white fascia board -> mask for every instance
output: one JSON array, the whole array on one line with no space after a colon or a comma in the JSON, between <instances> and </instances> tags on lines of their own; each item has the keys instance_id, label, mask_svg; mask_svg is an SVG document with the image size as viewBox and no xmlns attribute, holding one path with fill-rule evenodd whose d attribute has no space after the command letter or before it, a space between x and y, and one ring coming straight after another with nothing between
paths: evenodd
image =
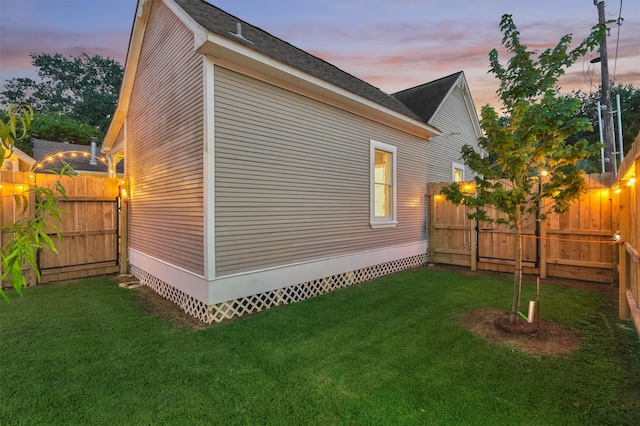
<instances>
[{"instance_id":1,"label":"white fascia board","mask_svg":"<svg viewBox=\"0 0 640 426\"><path fill-rule=\"evenodd\" d=\"M478 113L475 107L468 84L465 77L462 87L463 97L465 101L468 111L473 123L477 139L483 136L483 135L479 120Z\"/></svg>"},{"instance_id":2,"label":"white fascia board","mask_svg":"<svg viewBox=\"0 0 640 426\"><path fill-rule=\"evenodd\" d=\"M443 108L446 101L453 91L454 90L458 88L462 83L463 76L463 72L455 82L456 83L452 84L447 93L443 98L442 100L435 111L432 115L432 119L437 116L441 109L442 108Z\"/></svg>"},{"instance_id":3,"label":"white fascia board","mask_svg":"<svg viewBox=\"0 0 640 426\"><path fill-rule=\"evenodd\" d=\"M450 88L446 95L432 116L432 118L436 117L440 110L445 104L447 99L454 90L461 90L467 111L472 121L475 134L477 138L481 138L482 133L477 113L472 100L469 87L463 72L456 81Z\"/></svg>"},{"instance_id":4,"label":"white fascia board","mask_svg":"<svg viewBox=\"0 0 640 426\"><path fill-rule=\"evenodd\" d=\"M101 147L101 152L108 154L117 154L111 152L116 140L118 134L122 127L127 114L136 73L140 52L152 1L144 0L139 0L136 9L127 55L125 62L124 71L117 102L116 108Z\"/></svg>"},{"instance_id":5,"label":"white fascia board","mask_svg":"<svg viewBox=\"0 0 640 426\"><path fill-rule=\"evenodd\" d=\"M162 1L183 23L194 34L195 46L201 45L207 38L208 32L202 27L172 0L142 0L138 0L125 64L122 82L115 111L106 134L100 151L107 154L117 154L111 151L128 112L129 105L141 50L150 10L154 3L158 1Z\"/></svg>"},{"instance_id":6,"label":"white fascia board","mask_svg":"<svg viewBox=\"0 0 640 426\"><path fill-rule=\"evenodd\" d=\"M199 53L213 57L218 65L223 66L295 92L321 101L353 113L425 139L437 136L441 133L432 126L399 113L304 72L226 38L209 32L208 39L195 50Z\"/></svg>"},{"instance_id":7,"label":"white fascia board","mask_svg":"<svg viewBox=\"0 0 640 426\"><path fill-rule=\"evenodd\" d=\"M363 252L320 259L242 273L224 276L209 281L209 289L208 304L211 305L282 288L318 279L353 271L364 268L427 253L428 248L427 241L419 241L414 243L398 246L381 248Z\"/></svg>"}]
</instances>

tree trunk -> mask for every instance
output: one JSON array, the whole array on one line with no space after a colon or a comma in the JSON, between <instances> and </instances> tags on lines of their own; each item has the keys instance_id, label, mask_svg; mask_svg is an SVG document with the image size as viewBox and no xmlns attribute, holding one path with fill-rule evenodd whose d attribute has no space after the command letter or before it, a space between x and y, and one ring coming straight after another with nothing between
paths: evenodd
<instances>
[{"instance_id":1,"label":"tree trunk","mask_svg":"<svg viewBox=\"0 0 640 426\"><path fill-rule=\"evenodd\" d=\"M515 240L516 238L515 253L514 278L514 285L512 306L509 318L511 323L516 324L518 313L519 308L522 279L522 254L523 250L522 235L522 228L519 214L518 216L517 214L515 224Z\"/></svg>"}]
</instances>

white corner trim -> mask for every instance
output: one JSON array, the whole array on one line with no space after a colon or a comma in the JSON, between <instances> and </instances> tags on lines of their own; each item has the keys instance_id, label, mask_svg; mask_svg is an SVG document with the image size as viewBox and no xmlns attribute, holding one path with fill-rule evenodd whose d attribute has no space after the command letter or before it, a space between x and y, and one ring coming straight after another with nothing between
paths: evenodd
<instances>
[{"instance_id":1,"label":"white corner trim","mask_svg":"<svg viewBox=\"0 0 640 426\"><path fill-rule=\"evenodd\" d=\"M215 91L214 87L215 79L215 66L212 59L207 56L203 56L203 76L204 80L203 109L204 118L203 134L204 168L203 172L204 178L204 240L204 267L206 280L215 278L215 268L216 264L215 249L215 226L216 222L215 209Z\"/></svg>"}]
</instances>

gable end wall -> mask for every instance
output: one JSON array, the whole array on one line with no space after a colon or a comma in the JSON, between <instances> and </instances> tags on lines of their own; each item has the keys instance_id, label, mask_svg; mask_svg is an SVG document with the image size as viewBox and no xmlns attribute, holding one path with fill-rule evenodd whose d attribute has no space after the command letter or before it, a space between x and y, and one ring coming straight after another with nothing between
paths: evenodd
<instances>
[{"instance_id":1,"label":"gable end wall","mask_svg":"<svg viewBox=\"0 0 640 426\"><path fill-rule=\"evenodd\" d=\"M461 89L457 86L447 98L437 114L433 118L430 123L441 130L443 134L432 139L428 145L428 153L427 158L429 182L447 182L452 180L452 160L462 163L461 156L462 145L467 144L477 148L477 139L474 129L472 119L469 115ZM469 168L465 168L465 179L472 179L472 172Z\"/></svg>"},{"instance_id":2,"label":"gable end wall","mask_svg":"<svg viewBox=\"0 0 640 426\"><path fill-rule=\"evenodd\" d=\"M146 29L126 122L126 169L130 184L129 216L130 220L130 249L200 276L204 275L203 128L203 57L194 52L193 35L162 2L156 2L151 10ZM134 255L132 265L136 267Z\"/></svg>"}]
</instances>

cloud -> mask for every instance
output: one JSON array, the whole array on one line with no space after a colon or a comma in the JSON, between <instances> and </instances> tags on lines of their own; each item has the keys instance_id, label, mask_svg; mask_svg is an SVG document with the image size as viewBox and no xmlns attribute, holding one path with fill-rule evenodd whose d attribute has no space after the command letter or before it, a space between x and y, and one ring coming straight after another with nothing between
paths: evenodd
<instances>
[{"instance_id":1,"label":"cloud","mask_svg":"<svg viewBox=\"0 0 640 426\"><path fill-rule=\"evenodd\" d=\"M59 53L67 56L71 55L76 56L83 52L92 55L99 55L112 58L123 64L128 44L129 33L124 31L113 31L106 33L49 29L45 28L33 30L26 30L19 26L6 25L8 26L0 26L0 38L3 42L0 46L0 72L4 75L10 73L18 74L24 71L32 69L30 53Z\"/></svg>"}]
</instances>

